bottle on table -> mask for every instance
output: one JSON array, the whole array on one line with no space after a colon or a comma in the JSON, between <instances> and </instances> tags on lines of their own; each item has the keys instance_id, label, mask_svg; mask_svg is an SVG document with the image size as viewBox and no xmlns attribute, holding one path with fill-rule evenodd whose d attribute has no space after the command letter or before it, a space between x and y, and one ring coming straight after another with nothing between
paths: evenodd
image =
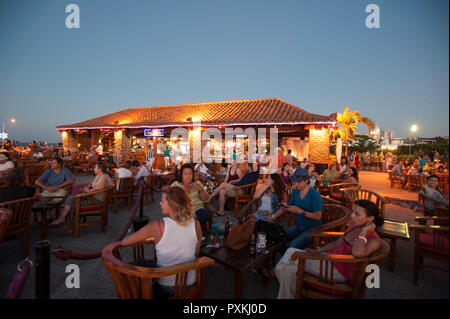
<instances>
[{"instance_id":1,"label":"bottle on table","mask_svg":"<svg viewBox=\"0 0 450 319\"><path fill-rule=\"evenodd\" d=\"M253 232L250 243L249 244L249 249L250 255L255 255L256 250L255 246L256 242L255 241L255 236Z\"/></svg>"}]
</instances>

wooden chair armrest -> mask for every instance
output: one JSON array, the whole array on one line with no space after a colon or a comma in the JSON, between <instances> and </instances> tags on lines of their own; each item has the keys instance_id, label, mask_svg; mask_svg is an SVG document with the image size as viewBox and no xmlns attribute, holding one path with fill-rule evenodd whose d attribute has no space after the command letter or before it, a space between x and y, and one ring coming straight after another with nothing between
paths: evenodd
<instances>
[{"instance_id":1,"label":"wooden chair armrest","mask_svg":"<svg viewBox=\"0 0 450 319\"><path fill-rule=\"evenodd\" d=\"M328 230L333 229L337 227L341 226L345 224L351 219L350 216L346 216L339 218L339 219L329 223L316 226L311 228L310 231L313 232L317 233L318 232L324 232Z\"/></svg>"},{"instance_id":2,"label":"wooden chair armrest","mask_svg":"<svg viewBox=\"0 0 450 319\"><path fill-rule=\"evenodd\" d=\"M415 217L416 222L417 221L428 220L447 220L450 218L448 217L432 216L422 216L424 217L417 216L419 217Z\"/></svg>"},{"instance_id":3,"label":"wooden chair armrest","mask_svg":"<svg viewBox=\"0 0 450 319\"><path fill-rule=\"evenodd\" d=\"M239 186L235 186L234 184L234 190L237 191L240 189L255 186L253 185L257 185L257 181L256 183L248 184Z\"/></svg>"},{"instance_id":4,"label":"wooden chair armrest","mask_svg":"<svg viewBox=\"0 0 450 319\"><path fill-rule=\"evenodd\" d=\"M309 236L312 237L320 237L324 238L325 237L332 238L336 238L340 237L344 235L344 232L314 232L312 228L311 227L311 232Z\"/></svg>"},{"instance_id":5,"label":"wooden chair armrest","mask_svg":"<svg viewBox=\"0 0 450 319\"><path fill-rule=\"evenodd\" d=\"M436 229L444 231L448 231L449 229L449 227L448 226L430 225L410 225L410 228L414 230L425 230Z\"/></svg>"},{"instance_id":6,"label":"wooden chair armrest","mask_svg":"<svg viewBox=\"0 0 450 319\"><path fill-rule=\"evenodd\" d=\"M296 260L316 260L325 261L340 262L357 263L361 261L361 259L359 258L355 258L355 257L351 255L331 254L322 253L318 254L316 253L300 252L296 252L291 255L291 260L295 261Z\"/></svg>"},{"instance_id":7,"label":"wooden chair armrest","mask_svg":"<svg viewBox=\"0 0 450 319\"><path fill-rule=\"evenodd\" d=\"M95 191L94 192L84 193L76 195L73 197L71 198L74 200L81 198L86 198L97 194L102 193L109 190L110 188L113 189L113 187L110 187Z\"/></svg>"}]
</instances>

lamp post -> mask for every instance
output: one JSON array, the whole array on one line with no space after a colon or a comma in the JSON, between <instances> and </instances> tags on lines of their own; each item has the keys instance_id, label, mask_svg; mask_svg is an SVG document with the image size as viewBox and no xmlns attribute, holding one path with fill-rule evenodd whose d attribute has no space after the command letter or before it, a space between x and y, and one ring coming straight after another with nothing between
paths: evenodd
<instances>
[{"instance_id":1,"label":"lamp post","mask_svg":"<svg viewBox=\"0 0 450 319\"><path fill-rule=\"evenodd\" d=\"M416 124L412 124L414 125L411 125L410 129L411 133L410 142L410 146L409 155L411 155L411 149L412 139L412 135L417 131L417 127L418 128Z\"/></svg>"},{"instance_id":2,"label":"lamp post","mask_svg":"<svg viewBox=\"0 0 450 319\"><path fill-rule=\"evenodd\" d=\"M5 131L5 123L6 122L2 121L2 132L1 136L2 142L2 146L4 145L6 138L7 140L7 135ZM11 123L15 123L16 121L16 119L15 118L11 118L10 121Z\"/></svg>"}]
</instances>

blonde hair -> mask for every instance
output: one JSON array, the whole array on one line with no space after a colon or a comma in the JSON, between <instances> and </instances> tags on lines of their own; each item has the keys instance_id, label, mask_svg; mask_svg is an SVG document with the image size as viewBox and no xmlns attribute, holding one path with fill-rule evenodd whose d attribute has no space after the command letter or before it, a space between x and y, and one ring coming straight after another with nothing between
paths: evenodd
<instances>
[{"instance_id":1,"label":"blonde hair","mask_svg":"<svg viewBox=\"0 0 450 319\"><path fill-rule=\"evenodd\" d=\"M184 188L176 186L172 186L162 191L166 196L167 201L172 211L171 217L180 225L184 226L190 223L194 218L194 212L191 200Z\"/></svg>"}]
</instances>

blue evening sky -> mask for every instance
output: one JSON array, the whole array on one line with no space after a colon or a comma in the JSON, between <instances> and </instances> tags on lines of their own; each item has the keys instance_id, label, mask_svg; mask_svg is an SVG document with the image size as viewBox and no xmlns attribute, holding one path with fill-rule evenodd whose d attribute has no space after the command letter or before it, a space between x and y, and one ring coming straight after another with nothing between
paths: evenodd
<instances>
[{"instance_id":1,"label":"blue evening sky","mask_svg":"<svg viewBox=\"0 0 450 319\"><path fill-rule=\"evenodd\" d=\"M342 110L347 105L377 122L381 128L393 130L396 137L407 137L410 124L418 123L418 136L430 137L449 134L449 24L447 0L154 0L51 0L0 0L0 119L7 121L12 117L18 119L14 125L6 121L6 130L12 138L23 142L35 140L61 141L55 126L75 123L126 108L254 98L277 97L311 112L326 115ZM366 6L371 3L379 4L381 14L381 29L365 28ZM79 4L81 29L67 29L65 7L71 3Z\"/></svg>"}]
</instances>

